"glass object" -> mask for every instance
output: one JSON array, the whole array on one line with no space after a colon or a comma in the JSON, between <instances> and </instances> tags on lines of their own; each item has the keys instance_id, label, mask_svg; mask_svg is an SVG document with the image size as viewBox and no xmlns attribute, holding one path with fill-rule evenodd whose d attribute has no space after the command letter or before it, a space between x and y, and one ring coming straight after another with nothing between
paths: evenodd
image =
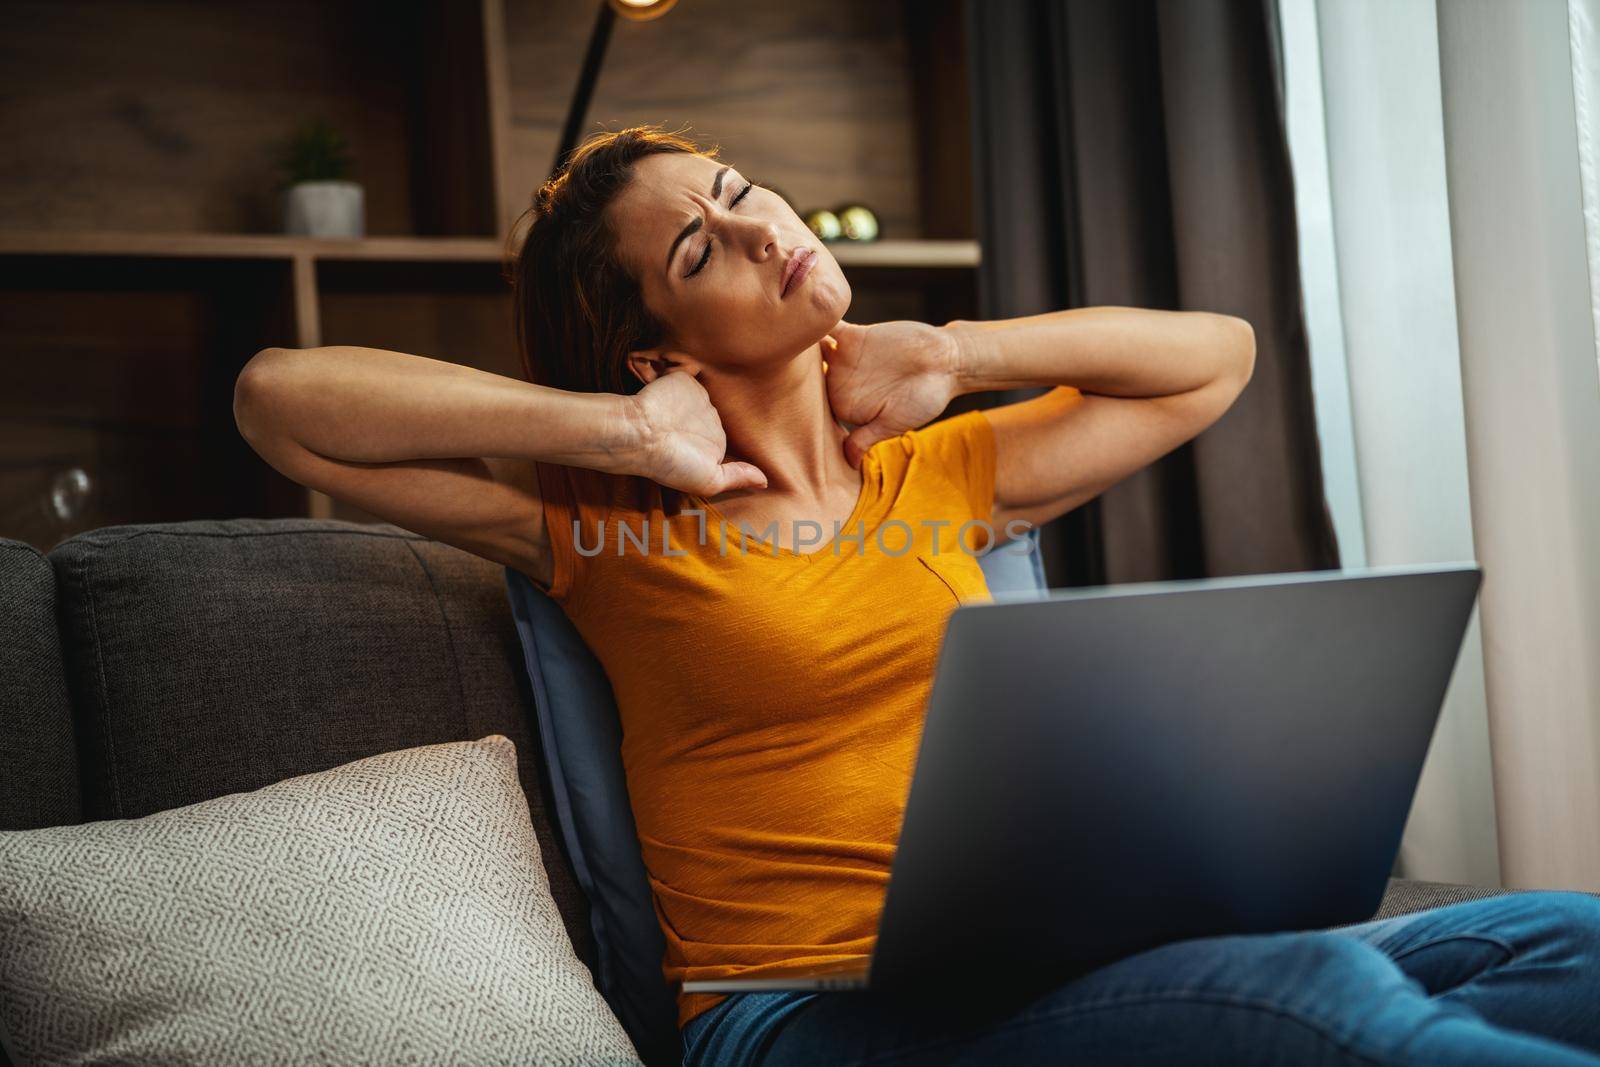
<instances>
[{"instance_id":1,"label":"glass object","mask_svg":"<svg viewBox=\"0 0 1600 1067\"><path fill-rule=\"evenodd\" d=\"M840 220L833 212L825 209L820 209L808 213L805 217L805 222L812 232L825 241L839 239L843 231Z\"/></svg>"},{"instance_id":2,"label":"glass object","mask_svg":"<svg viewBox=\"0 0 1600 1067\"><path fill-rule=\"evenodd\" d=\"M866 205L856 204L841 206L835 213L845 238L854 241L871 241L877 239L879 232L879 224L876 215Z\"/></svg>"},{"instance_id":3,"label":"glass object","mask_svg":"<svg viewBox=\"0 0 1600 1067\"><path fill-rule=\"evenodd\" d=\"M73 523L84 513L94 489L93 481L87 472L80 467L73 467L59 473L52 482L48 497L47 508L52 517L64 523Z\"/></svg>"}]
</instances>

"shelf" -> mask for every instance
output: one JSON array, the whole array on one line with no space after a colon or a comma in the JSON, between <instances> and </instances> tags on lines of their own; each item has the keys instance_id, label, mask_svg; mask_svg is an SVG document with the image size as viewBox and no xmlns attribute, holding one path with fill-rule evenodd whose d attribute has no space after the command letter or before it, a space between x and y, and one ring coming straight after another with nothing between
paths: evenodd
<instances>
[{"instance_id":1,"label":"shelf","mask_svg":"<svg viewBox=\"0 0 1600 1067\"><path fill-rule=\"evenodd\" d=\"M0 255L103 255L219 259L291 259L299 257L321 260L460 261L499 262L504 254L499 239L487 237L374 237L358 239L336 239L268 234L156 233L81 231L0 231Z\"/></svg>"},{"instance_id":2,"label":"shelf","mask_svg":"<svg viewBox=\"0 0 1600 1067\"><path fill-rule=\"evenodd\" d=\"M69 534L98 525L205 517L304 514L303 491L266 465L241 437L232 419L231 396L239 370L255 351L293 340L293 265L284 259L153 258L120 254L87 257L46 254L0 258L0 396L0 532L47 547ZM51 518L47 506L53 478L76 467L87 473L96 489L84 512L71 522Z\"/></svg>"},{"instance_id":3,"label":"shelf","mask_svg":"<svg viewBox=\"0 0 1600 1067\"><path fill-rule=\"evenodd\" d=\"M980 246L976 240L881 240L870 242L828 242L827 246L842 267L901 268L975 268L981 260Z\"/></svg>"},{"instance_id":4,"label":"shelf","mask_svg":"<svg viewBox=\"0 0 1600 1067\"><path fill-rule=\"evenodd\" d=\"M375 237L360 239L332 239L270 234L130 233L87 231L0 231L0 254L47 255L107 255L225 259L247 258L336 260L501 262L506 251L498 239L485 237ZM841 266L881 268L974 268L980 261L979 244L971 240L909 240L864 242L837 241L826 244Z\"/></svg>"}]
</instances>

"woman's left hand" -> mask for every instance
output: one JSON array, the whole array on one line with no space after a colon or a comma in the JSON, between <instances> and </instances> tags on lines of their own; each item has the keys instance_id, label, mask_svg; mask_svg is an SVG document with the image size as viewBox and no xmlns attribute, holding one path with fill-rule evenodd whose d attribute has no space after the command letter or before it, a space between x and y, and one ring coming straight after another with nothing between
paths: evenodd
<instances>
[{"instance_id":1,"label":"woman's left hand","mask_svg":"<svg viewBox=\"0 0 1600 1067\"><path fill-rule=\"evenodd\" d=\"M823 356L827 364L826 384L833 415L854 427L844 443L846 459L857 468L863 455L876 442L920 426L941 413L957 392L957 338L950 329L908 320L898 320L864 326L841 320L822 341Z\"/></svg>"}]
</instances>

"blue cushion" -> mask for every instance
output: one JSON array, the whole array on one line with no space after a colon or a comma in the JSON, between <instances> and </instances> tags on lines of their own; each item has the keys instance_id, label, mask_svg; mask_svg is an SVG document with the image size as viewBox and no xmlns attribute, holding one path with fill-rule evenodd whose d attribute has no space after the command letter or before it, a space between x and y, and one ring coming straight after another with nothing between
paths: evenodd
<instances>
[{"instance_id":1,"label":"blue cushion","mask_svg":"<svg viewBox=\"0 0 1600 1067\"><path fill-rule=\"evenodd\" d=\"M999 546L979 559L989 591L999 599L1010 597L1037 597L1049 591L1039 544L1039 530L1033 527L1022 537Z\"/></svg>"},{"instance_id":2,"label":"blue cushion","mask_svg":"<svg viewBox=\"0 0 1600 1067\"><path fill-rule=\"evenodd\" d=\"M510 601L534 698L543 759L551 789L555 821L579 885L590 903L590 919L596 946L595 983L650 1067L681 1063L675 994L662 975L665 940L656 917L639 846L620 754L620 724L610 685L601 667L563 611L518 570L505 569Z\"/></svg>"},{"instance_id":3,"label":"blue cushion","mask_svg":"<svg viewBox=\"0 0 1600 1067\"><path fill-rule=\"evenodd\" d=\"M620 752L620 723L609 683L600 665L562 610L518 570L505 569L508 593L532 689L557 826L579 883L591 905L591 923L597 949L596 984L650 1066L681 1063L675 992L663 978L664 938L657 919L638 842ZM1012 545L1005 545L979 558L992 594L1037 595L1047 588L1035 529Z\"/></svg>"}]
</instances>

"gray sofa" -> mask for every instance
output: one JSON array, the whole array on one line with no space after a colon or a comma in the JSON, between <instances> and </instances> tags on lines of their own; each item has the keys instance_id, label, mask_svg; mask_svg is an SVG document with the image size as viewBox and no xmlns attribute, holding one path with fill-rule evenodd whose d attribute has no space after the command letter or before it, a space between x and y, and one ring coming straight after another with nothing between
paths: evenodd
<instances>
[{"instance_id":1,"label":"gray sofa","mask_svg":"<svg viewBox=\"0 0 1600 1067\"><path fill-rule=\"evenodd\" d=\"M499 566L391 525L367 526L336 521L243 519L103 528L68 539L45 555L18 541L0 540L0 671L0 830L146 815L396 749L500 733L513 740L550 884L576 952L593 969L595 955L586 906L550 820L529 688ZM1497 892L1489 889L1394 880L1378 914L1396 914Z\"/></svg>"}]
</instances>

